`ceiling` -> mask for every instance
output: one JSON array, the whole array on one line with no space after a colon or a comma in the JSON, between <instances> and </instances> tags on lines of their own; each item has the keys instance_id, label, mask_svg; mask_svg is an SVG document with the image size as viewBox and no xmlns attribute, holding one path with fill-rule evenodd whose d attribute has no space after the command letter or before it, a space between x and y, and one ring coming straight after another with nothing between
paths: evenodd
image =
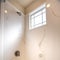
<instances>
[{"instance_id":1,"label":"ceiling","mask_svg":"<svg viewBox=\"0 0 60 60\"><path fill-rule=\"evenodd\" d=\"M12 1L17 2L22 6L25 8L35 1L37 0L9 0Z\"/></svg>"},{"instance_id":2,"label":"ceiling","mask_svg":"<svg viewBox=\"0 0 60 60\"><path fill-rule=\"evenodd\" d=\"M11 5L19 11L23 12L25 15L27 11L28 14L29 10L30 10L30 11L36 8L42 3L46 0L7 0L10 4L11 2ZM30 8L29 9L29 7L30 7ZM31 8L33 9L30 9Z\"/></svg>"},{"instance_id":3,"label":"ceiling","mask_svg":"<svg viewBox=\"0 0 60 60\"><path fill-rule=\"evenodd\" d=\"M33 2L36 0L18 0L23 7L25 7L25 8Z\"/></svg>"}]
</instances>

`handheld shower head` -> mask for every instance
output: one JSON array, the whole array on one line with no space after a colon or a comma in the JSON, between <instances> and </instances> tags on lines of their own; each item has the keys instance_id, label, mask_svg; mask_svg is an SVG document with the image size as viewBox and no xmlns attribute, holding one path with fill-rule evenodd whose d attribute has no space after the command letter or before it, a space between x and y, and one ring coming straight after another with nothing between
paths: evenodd
<instances>
[{"instance_id":1,"label":"handheld shower head","mask_svg":"<svg viewBox=\"0 0 60 60\"><path fill-rule=\"evenodd\" d=\"M20 16L21 16L21 12L15 12Z\"/></svg>"}]
</instances>

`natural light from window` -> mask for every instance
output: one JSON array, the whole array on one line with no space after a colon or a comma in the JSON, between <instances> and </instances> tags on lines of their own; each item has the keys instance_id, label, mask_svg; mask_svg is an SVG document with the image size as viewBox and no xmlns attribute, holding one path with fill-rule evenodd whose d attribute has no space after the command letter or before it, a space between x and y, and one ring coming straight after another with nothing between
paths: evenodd
<instances>
[{"instance_id":1,"label":"natural light from window","mask_svg":"<svg viewBox=\"0 0 60 60\"><path fill-rule=\"evenodd\" d=\"M44 4L29 14L29 29L33 29L41 26L46 25L46 4Z\"/></svg>"}]
</instances>

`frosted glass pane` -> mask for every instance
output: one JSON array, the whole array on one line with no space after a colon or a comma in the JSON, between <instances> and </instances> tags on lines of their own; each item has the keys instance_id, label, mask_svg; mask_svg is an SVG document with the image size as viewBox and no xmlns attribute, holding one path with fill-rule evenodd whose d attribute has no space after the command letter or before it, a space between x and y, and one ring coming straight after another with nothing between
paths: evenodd
<instances>
[{"instance_id":1,"label":"frosted glass pane","mask_svg":"<svg viewBox=\"0 0 60 60\"><path fill-rule=\"evenodd\" d=\"M31 25L33 28L34 24L34 19L32 19L31 21Z\"/></svg>"},{"instance_id":2,"label":"frosted glass pane","mask_svg":"<svg viewBox=\"0 0 60 60\"><path fill-rule=\"evenodd\" d=\"M43 25L46 25L46 22L43 22Z\"/></svg>"},{"instance_id":3,"label":"frosted glass pane","mask_svg":"<svg viewBox=\"0 0 60 60\"><path fill-rule=\"evenodd\" d=\"M42 11L42 12L46 12L46 11L45 7Z\"/></svg>"},{"instance_id":4,"label":"frosted glass pane","mask_svg":"<svg viewBox=\"0 0 60 60\"><path fill-rule=\"evenodd\" d=\"M43 23L42 22L42 15L35 17L35 24Z\"/></svg>"},{"instance_id":5,"label":"frosted glass pane","mask_svg":"<svg viewBox=\"0 0 60 60\"><path fill-rule=\"evenodd\" d=\"M41 24L37 24L39 25L35 25L35 27L38 27L43 25Z\"/></svg>"},{"instance_id":6,"label":"frosted glass pane","mask_svg":"<svg viewBox=\"0 0 60 60\"><path fill-rule=\"evenodd\" d=\"M32 15L31 18L34 18L34 15Z\"/></svg>"},{"instance_id":7,"label":"frosted glass pane","mask_svg":"<svg viewBox=\"0 0 60 60\"><path fill-rule=\"evenodd\" d=\"M43 22L46 21L46 13L47 12L43 13Z\"/></svg>"},{"instance_id":8,"label":"frosted glass pane","mask_svg":"<svg viewBox=\"0 0 60 60\"><path fill-rule=\"evenodd\" d=\"M34 15L35 17L41 14L42 12L43 11L39 11Z\"/></svg>"}]
</instances>

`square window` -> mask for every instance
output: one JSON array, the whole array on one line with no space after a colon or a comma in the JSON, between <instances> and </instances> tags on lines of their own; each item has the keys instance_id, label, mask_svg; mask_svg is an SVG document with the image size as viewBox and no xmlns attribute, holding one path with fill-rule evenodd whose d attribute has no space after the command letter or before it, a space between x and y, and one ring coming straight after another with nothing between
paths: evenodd
<instances>
[{"instance_id":1,"label":"square window","mask_svg":"<svg viewBox=\"0 0 60 60\"><path fill-rule=\"evenodd\" d=\"M43 4L43 5L31 13L29 15L30 19L29 20L29 29L33 29L41 26L46 25L46 4Z\"/></svg>"},{"instance_id":2,"label":"square window","mask_svg":"<svg viewBox=\"0 0 60 60\"><path fill-rule=\"evenodd\" d=\"M42 23L42 15L38 15L40 16L35 17L35 25L41 23Z\"/></svg>"}]
</instances>

